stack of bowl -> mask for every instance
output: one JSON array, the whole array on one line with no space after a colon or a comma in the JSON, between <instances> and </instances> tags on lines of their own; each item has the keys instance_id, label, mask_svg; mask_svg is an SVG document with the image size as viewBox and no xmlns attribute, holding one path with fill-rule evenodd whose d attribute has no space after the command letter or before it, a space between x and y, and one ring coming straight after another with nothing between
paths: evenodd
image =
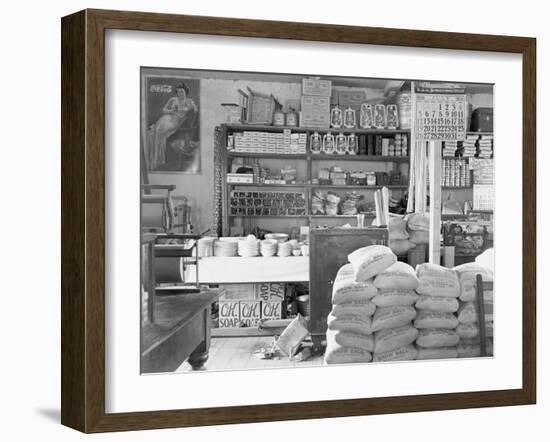
<instances>
[{"instance_id":1,"label":"stack of bowl","mask_svg":"<svg viewBox=\"0 0 550 442\"><path fill-rule=\"evenodd\" d=\"M274 256L277 252L278 241L276 240L271 239L267 239L263 241L261 241L260 248L260 252L262 256L266 257L270 257Z\"/></svg>"}]
</instances>

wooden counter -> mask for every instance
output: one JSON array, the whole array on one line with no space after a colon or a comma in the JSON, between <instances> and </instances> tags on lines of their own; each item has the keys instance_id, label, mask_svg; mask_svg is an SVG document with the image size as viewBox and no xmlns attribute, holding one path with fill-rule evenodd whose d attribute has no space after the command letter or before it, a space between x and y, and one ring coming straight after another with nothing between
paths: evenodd
<instances>
[{"instance_id":1,"label":"wooden counter","mask_svg":"<svg viewBox=\"0 0 550 442\"><path fill-rule=\"evenodd\" d=\"M173 372L187 359L194 370L202 370L207 359L210 343L210 312L212 303L221 295L221 291L211 290L199 293L174 296L158 297L156 301L155 323L148 323L143 326L141 332L141 373L152 373Z\"/></svg>"}]
</instances>

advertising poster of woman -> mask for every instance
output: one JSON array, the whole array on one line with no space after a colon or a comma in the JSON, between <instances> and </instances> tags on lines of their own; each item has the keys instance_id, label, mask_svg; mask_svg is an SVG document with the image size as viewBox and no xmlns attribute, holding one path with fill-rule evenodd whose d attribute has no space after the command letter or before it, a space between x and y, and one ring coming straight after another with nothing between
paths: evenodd
<instances>
[{"instance_id":1,"label":"advertising poster of woman","mask_svg":"<svg viewBox=\"0 0 550 442\"><path fill-rule=\"evenodd\" d=\"M176 77L154 76L148 76L144 83L142 117L144 139L143 143L145 156L149 172L167 172L200 173L200 118L199 114L200 92L200 80Z\"/></svg>"}]
</instances>

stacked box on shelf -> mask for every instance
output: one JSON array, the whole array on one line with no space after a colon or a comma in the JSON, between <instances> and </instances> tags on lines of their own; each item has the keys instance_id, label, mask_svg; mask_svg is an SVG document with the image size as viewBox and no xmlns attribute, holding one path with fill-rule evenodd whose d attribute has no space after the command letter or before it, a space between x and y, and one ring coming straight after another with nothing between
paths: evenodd
<instances>
[{"instance_id":1,"label":"stacked box on shelf","mask_svg":"<svg viewBox=\"0 0 550 442\"><path fill-rule=\"evenodd\" d=\"M463 141L462 146L462 153L463 157L468 157L466 158L474 157L477 153L477 145L478 135L474 135L470 134L471 135L467 135L465 140Z\"/></svg>"},{"instance_id":2,"label":"stacked box on shelf","mask_svg":"<svg viewBox=\"0 0 550 442\"><path fill-rule=\"evenodd\" d=\"M458 141L454 140L456 141L445 141L443 142L443 146L442 155L446 157L454 157L457 149L458 149Z\"/></svg>"},{"instance_id":3,"label":"stacked box on shelf","mask_svg":"<svg viewBox=\"0 0 550 442\"><path fill-rule=\"evenodd\" d=\"M467 160L451 158L452 159L443 159L442 164L441 185L448 187L468 187L470 184L470 177Z\"/></svg>"},{"instance_id":4,"label":"stacked box on shelf","mask_svg":"<svg viewBox=\"0 0 550 442\"><path fill-rule=\"evenodd\" d=\"M330 128L330 101L332 85L330 80L325 80L310 78L304 78L302 82L302 91L300 117L300 127L307 127Z\"/></svg>"},{"instance_id":5,"label":"stacked box on shelf","mask_svg":"<svg viewBox=\"0 0 550 442\"><path fill-rule=\"evenodd\" d=\"M493 158L493 135L481 135L481 136L478 142L479 151L478 152L478 158Z\"/></svg>"},{"instance_id":6,"label":"stacked box on shelf","mask_svg":"<svg viewBox=\"0 0 550 442\"><path fill-rule=\"evenodd\" d=\"M234 152L249 153L261 153L300 154L306 154L307 134L303 133L292 133L288 128L281 132L246 131L233 134L232 142L228 142L228 146L232 144Z\"/></svg>"},{"instance_id":7,"label":"stacked box on shelf","mask_svg":"<svg viewBox=\"0 0 550 442\"><path fill-rule=\"evenodd\" d=\"M234 216L306 216L306 205L305 194L301 192L245 191L232 190L230 198L230 214Z\"/></svg>"}]
</instances>

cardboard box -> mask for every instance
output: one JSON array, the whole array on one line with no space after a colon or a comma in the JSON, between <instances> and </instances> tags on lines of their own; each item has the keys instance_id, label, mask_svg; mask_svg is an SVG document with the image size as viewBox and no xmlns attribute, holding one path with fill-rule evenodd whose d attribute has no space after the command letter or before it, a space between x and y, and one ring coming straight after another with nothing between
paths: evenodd
<instances>
[{"instance_id":1,"label":"cardboard box","mask_svg":"<svg viewBox=\"0 0 550 442\"><path fill-rule=\"evenodd\" d=\"M260 301L239 301L239 307L240 321L243 326L248 327L256 327L261 319L261 305Z\"/></svg>"},{"instance_id":2,"label":"cardboard box","mask_svg":"<svg viewBox=\"0 0 550 442\"><path fill-rule=\"evenodd\" d=\"M331 96L332 85L330 80L324 80L312 78L304 78L302 81L302 95L309 95L329 97Z\"/></svg>"},{"instance_id":3,"label":"cardboard box","mask_svg":"<svg viewBox=\"0 0 550 442\"><path fill-rule=\"evenodd\" d=\"M361 89L349 89L347 90L342 90L338 91L338 104L340 108L344 110L348 107L350 107L356 110L360 108L361 104L367 102L367 95L365 90Z\"/></svg>"},{"instance_id":4,"label":"cardboard box","mask_svg":"<svg viewBox=\"0 0 550 442\"><path fill-rule=\"evenodd\" d=\"M316 113L300 112L300 127L325 128L330 128L330 113L328 112L320 113Z\"/></svg>"},{"instance_id":5,"label":"cardboard box","mask_svg":"<svg viewBox=\"0 0 550 442\"><path fill-rule=\"evenodd\" d=\"M261 318L269 320L270 319L282 319L282 301L261 301Z\"/></svg>"},{"instance_id":6,"label":"cardboard box","mask_svg":"<svg viewBox=\"0 0 550 442\"><path fill-rule=\"evenodd\" d=\"M281 301L284 299L285 291L286 286L285 283L256 283L255 286L255 299L266 301Z\"/></svg>"},{"instance_id":7,"label":"cardboard box","mask_svg":"<svg viewBox=\"0 0 550 442\"><path fill-rule=\"evenodd\" d=\"M312 96L305 96L305 95L301 97L301 111L304 112L319 113L326 112L330 112L330 97Z\"/></svg>"},{"instance_id":8,"label":"cardboard box","mask_svg":"<svg viewBox=\"0 0 550 442\"><path fill-rule=\"evenodd\" d=\"M220 300L219 303L219 328L232 328L239 327L240 323L240 301L236 300L232 300L228 301Z\"/></svg>"},{"instance_id":9,"label":"cardboard box","mask_svg":"<svg viewBox=\"0 0 550 442\"><path fill-rule=\"evenodd\" d=\"M253 300L257 299L255 289L255 284L249 283L244 283L240 284L236 283L230 284L220 284L219 287L224 290L224 294L220 297L221 300Z\"/></svg>"}]
</instances>

